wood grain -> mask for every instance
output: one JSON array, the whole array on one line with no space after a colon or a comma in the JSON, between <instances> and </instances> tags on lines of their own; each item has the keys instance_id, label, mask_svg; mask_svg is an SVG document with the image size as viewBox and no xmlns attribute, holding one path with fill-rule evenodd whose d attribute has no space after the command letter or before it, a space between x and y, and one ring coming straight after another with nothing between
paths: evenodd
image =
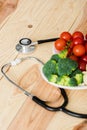
<instances>
[{"instance_id":1,"label":"wood grain","mask_svg":"<svg viewBox=\"0 0 87 130\"><path fill-rule=\"evenodd\" d=\"M76 126L73 130L87 130L87 120L85 120L85 121Z\"/></svg>"},{"instance_id":2,"label":"wood grain","mask_svg":"<svg viewBox=\"0 0 87 130\"><path fill-rule=\"evenodd\" d=\"M19 53L15 50L15 46L21 38L26 37L30 38L34 41L47 38L58 37L62 31L70 31L71 33L76 30L81 30L85 35L87 32L87 0L57 0L31 0L18 0L20 1L14 0L0 0L0 28L0 69L2 65L16 58L24 57L29 56L34 56L40 59L45 62L50 58L53 53L53 43L49 43L38 45L35 51L26 55ZM20 91L16 88L4 78L0 71L0 130L15 130L13 129L24 130L30 129L37 130L72 130L82 122L86 119L80 119L67 115L62 112L51 112L47 111L33 102L30 98L28 98ZM42 78L40 74L39 68L36 64L34 67L34 63L30 61L25 62L12 68L9 68L7 73L14 81L27 90L42 99L51 101L49 104L55 106L60 104L64 101L60 95L60 91L56 88L47 84ZM87 113L87 90L78 91L76 90L74 91L66 90L69 98L69 103L67 108L76 112ZM34 68L31 70L32 66Z\"/></svg>"},{"instance_id":3,"label":"wood grain","mask_svg":"<svg viewBox=\"0 0 87 130\"><path fill-rule=\"evenodd\" d=\"M22 128L26 130L30 129L34 129L38 130L39 129L44 129L42 130L46 129L47 126L50 121L55 114L55 112L50 112L41 107L32 101L30 100L32 99L27 98L25 102L18 112L18 113L14 120L13 119L13 123L9 126L8 130L15 130L15 126L16 126L16 130L21 130ZM59 106L60 106L62 102L61 103L62 99L62 96L60 101L60 91L52 86L51 86L43 80L39 72L39 69L37 65L33 65L35 66L31 66L33 67L29 69L27 73L23 76L21 81L20 83L23 88L28 88L33 86L32 93L33 94L37 96L41 99L46 100L49 102L49 105L56 106L54 107ZM29 78L31 81L32 82L28 81L28 80ZM44 125L39 125L42 124ZM33 75L33 79L32 77ZM42 94L43 92L43 96ZM45 117L45 121L44 119ZM27 76L27 79L26 78Z\"/></svg>"},{"instance_id":4,"label":"wood grain","mask_svg":"<svg viewBox=\"0 0 87 130\"><path fill-rule=\"evenodd\" d=\"M7 16L8 16L16 9L18 2L18 0L0 0L0 25L4 20Z\"/></svg>"}]
</instances>

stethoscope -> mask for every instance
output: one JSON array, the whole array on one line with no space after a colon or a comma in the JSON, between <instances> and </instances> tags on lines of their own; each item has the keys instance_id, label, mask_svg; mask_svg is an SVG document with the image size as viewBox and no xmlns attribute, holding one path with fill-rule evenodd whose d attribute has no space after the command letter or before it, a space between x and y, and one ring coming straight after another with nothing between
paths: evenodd
<instances>
[{"instance_id":1,"label":"stethoscope","mask_svg":"<svg viewBox=\"0 0 87 130\"><path fill-rule=\"evenodd\" d=\"M49 42L52 42L58 39L59 38L53 38L49 39L39 40L34 42L33 43L31 39L27 38L22 38L16 46L16 50L19 52L24 53L30 53L34 51L36 47L36 45Z\"/></svg>"},{"instance_id":2,"label":"stethoscope","mask_svg":"<svg viewBox=\"0 0 87 130\"><path fill-rule=\"evenodd\" d=\"M61 92L62 97L63 95L64 100L63 104L61 106L57 107L52 107L48 105L47 106L48 101L44 101L40 99L36 96L35 96L29 92L27 91L12 80L6 73L4 69L7 67L9 67L17 65L26 60L30 59L31 60L35 60L42 64L43 65L45 64L39 59L35 57L26 57L24 58L16 59L12 61L11 62L6 64L2 66L1 71L8 81L10 82L19 89L26 95L31 98L31 99L39 105L46 109L47 110L55 112L57 111L61 111L71 116L81 118L87 118L87 114L83 114L75 112L72 111L66 108L66 106L67 106L69 102L68 97L64 89L60 88L59 88Z\"/></svg>"}]
</instances>

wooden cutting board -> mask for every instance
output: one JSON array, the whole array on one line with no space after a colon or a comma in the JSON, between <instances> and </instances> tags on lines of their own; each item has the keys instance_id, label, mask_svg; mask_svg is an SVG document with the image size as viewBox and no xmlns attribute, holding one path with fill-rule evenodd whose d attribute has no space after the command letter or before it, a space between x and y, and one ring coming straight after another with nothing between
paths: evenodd
<instances>
[{"instance_id":1,"label":"wooden cutting board","mask_svg":"<svg viewBox=\"0 0 87 130\"><path fill-rule=\"evenodd\" d=\"M56 113L57 112L51 112L46 110L40 106L35 103L28 97L25 101L23 105L18 112L9 126L8 130L38 130L42 129L40 130L44 130L48 127L47 126L53 117ZM56 106L60 106L63 101L63 99L60 93L60 90L50 85L46 82L43 79L40 73L40 68L36 64L32 66L27 72L24 77L21 78L23 79L21 79L19 84L24 88L27 88L28 91L30 89L29 86L32 88L31 93L37 96L41 99L43 100L47 100L49 101L49 105Z\"/></svg>"}]
</instances>

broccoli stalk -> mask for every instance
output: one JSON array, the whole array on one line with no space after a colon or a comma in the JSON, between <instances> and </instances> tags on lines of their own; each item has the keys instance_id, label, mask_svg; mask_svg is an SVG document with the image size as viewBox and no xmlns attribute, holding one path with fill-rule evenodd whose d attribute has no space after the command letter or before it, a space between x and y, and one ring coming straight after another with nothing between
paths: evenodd
<instances>
[{"instance_id":1,"label":"broccoli stalk","mask_svg":"<svg viewBox=\"0 0 87 130\"><path fill-rule=\"evenodd\" d=\"M68 54L68 49L65 49L63 50L58 54L59 58L66 58Z\"/></svg>"}]
</instances>

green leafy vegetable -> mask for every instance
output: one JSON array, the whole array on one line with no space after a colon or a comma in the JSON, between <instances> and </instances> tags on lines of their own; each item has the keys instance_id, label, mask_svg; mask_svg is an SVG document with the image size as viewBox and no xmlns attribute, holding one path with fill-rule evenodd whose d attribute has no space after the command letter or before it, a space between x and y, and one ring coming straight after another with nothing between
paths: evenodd
<instances>
[{"instance_id":1,"label":"green leafy vegetable","mask_svg":"<svg viewBox=\"0 0 87 130\"><path fill-rule=\"evenodd\" d=\"M63 75L70 75L78 66L77 62L68 58L62 58L64 59L59 59L58 64L58 75L62 76Z\"/></svg>"},{"instance_id":2,"label":"green leafy vegetable","mask_svg":"<svg viewBox=\"0 0 87 130\"><path fill-rule=\"evenodd\" d=\"M50 60L45 63L43 67L43 72L46 77L48 80L49 81L60 85L67 86L77 86L83 82L83 76L82 72L78 69L78 63L76 61L72 60L69 58L67 58L67 53L68 53L67 49L66 49L62 51L58 54L55 54L51 56Z\"/></svg>"}]
</instances>

